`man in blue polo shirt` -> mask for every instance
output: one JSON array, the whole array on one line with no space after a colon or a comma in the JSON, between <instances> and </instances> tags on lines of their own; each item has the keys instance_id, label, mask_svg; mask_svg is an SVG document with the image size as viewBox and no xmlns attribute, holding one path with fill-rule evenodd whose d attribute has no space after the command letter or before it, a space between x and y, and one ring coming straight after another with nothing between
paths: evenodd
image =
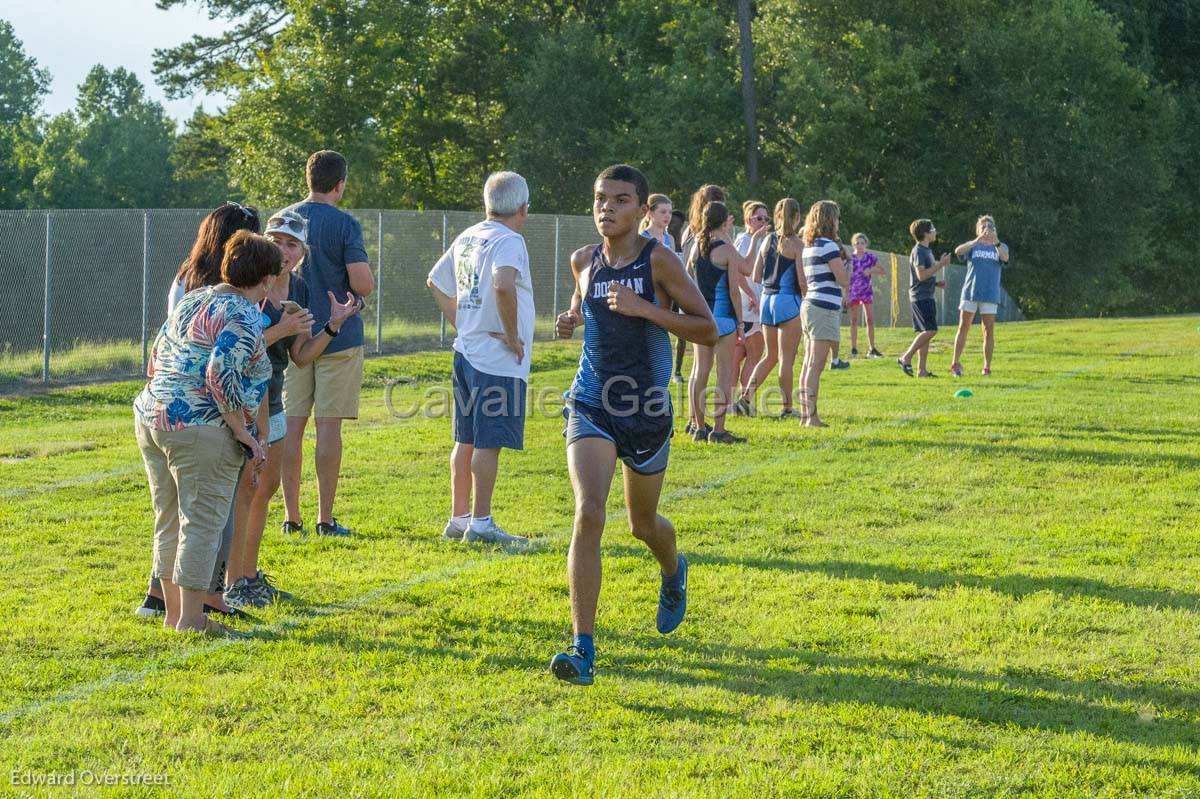
<instances>
[{"instance_id":1,"label":"man in blue polo shirt","mask_svg":"<svg viewBox=\"0 0 1200 799\"><path fill-rule=\"evenodd\" d=\"M373 291L374 282L358 220L336 207L344 195L347 175L347 162L341 154L326 149L310 155L305 169L309 190L308 198L284 210L295 212L308 221L308 252L300 271L310 293L310 312L314 318L314 336L322 332L335 337L312 365L303 368L290 364L285 374L283 400L288 426L282 463L282 481L286 511L283 532L305 532L301 521L299 497L303 436L309 415L316 415L316 468L318 483L318 516L316 530L318 535L347 536L352 532L334 519L333 511L342 455L342 421L357 418L363 373L363 319L358 313L348 318L337 332L325 326L330 314L330 294L341 303L352 293L361 299Z\"/></svg>"}]
</instances>

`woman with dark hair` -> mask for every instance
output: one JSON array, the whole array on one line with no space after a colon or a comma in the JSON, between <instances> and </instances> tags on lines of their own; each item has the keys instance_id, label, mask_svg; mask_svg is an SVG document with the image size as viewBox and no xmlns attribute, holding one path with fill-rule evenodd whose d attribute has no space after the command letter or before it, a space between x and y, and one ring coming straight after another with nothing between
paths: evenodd
<instances>
[{"instance_id":1,"label":"woman with dark hair","mask_svg":"<svg viewBox=\"0 0 1200 799\"><path fill-rule=\"evenodd\" d=\"M229 201L204 217L189 255L180 266L168 295L168 313L172 312L185 293L202 287L215 285L221 282L220 268L226 243L238 230L248 230L254 233L261 232L261 225L257 209Z\"/></svg>"},{"instance_id":2,"label":"woman with dark hair","mask_svg":"<svg viewBox=\"0 0 1200 799\"><path fill-rule=\"evenodd\" d=\"M741 304L735 276L749 271L750 265L731 244L733 217L722 202L710 202L704 206L702 226L692 249L691 266L698 287L716 321L719 339L714 346L695 344L692 378L689 385L689 400L692 417L689 430L696 442L739 443L745 440L726 431L725 426L727 412L733 401L735 339L740 338ZM708 379L715 361L717 373L717 388L714 406L714 425L710 429L704 420Z\"/></svg>"},{"instance_id":3,"label":"woman with dark hair","mask_svg":"<svg viewBox=\"0 0 1200 799\"><path fill-rule=\"evenodd\" d=\"M744 285L750 289L742 292L742 336L735 349L735 373L738 386L744 390L750 383L751 376L764 351L764 338L760 315L763 287L751 274ZM763 244L771 234L771 222L769 208L759 200L748 200L743 202L742 209L745 230L738 235L732 244L750 264L755 264ZM736 415L753 415L754 409L740 402L733 408Z\"/></svg>"},{"instance_id":4,"label":"woman with dark hair","mask_svg":"<svg viewBox=\"0 0 1200 799\"><path fill-rule=\"evenodd\" d=\"M252 476L261 472L267 458L252 428L273 372L263 342L261 312L256 305L264 299L281 267L280 249L269 240L248 231L238 231L226 245L219 284L188 293L169 316L156 339L147 372L149 381L134 403L135 431L147 474L154 511L153 575L161 581L165 605L165 628L228 635L229 629L205 618L204 609L236 485L244 462L250 460Z\"/></svg>"}]
</instances>

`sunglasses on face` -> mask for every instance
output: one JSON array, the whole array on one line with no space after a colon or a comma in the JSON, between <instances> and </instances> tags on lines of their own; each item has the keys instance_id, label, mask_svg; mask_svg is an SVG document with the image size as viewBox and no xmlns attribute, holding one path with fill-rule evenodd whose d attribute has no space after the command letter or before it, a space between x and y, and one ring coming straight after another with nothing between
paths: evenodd
<instances>
[{"instance_id":1,"label":"sunglasses on face","mask_svg":"<svg viewBox=\"0 0 1200 799\"><path fill-rule=\"evenodd\" d=\"M753 216L752 219L754 221L758 221L763 222L768 221L769 218L765 216Z\"/></svg>"}]
</instances>

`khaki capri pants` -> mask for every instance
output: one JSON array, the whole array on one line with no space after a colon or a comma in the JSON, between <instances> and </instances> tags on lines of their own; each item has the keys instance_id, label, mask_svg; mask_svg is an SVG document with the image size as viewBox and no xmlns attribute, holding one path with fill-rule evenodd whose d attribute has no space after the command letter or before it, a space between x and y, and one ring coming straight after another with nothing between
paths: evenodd
<instances>
[{"instance_id":1,"label":"khaki capri pants","mask_svg":"<svg viewBox=\"0 0 1200 799\"><path fill-rule=\"evenodd\" d=\"M222 534L229 518L232 500L244 458L241 448L227 426L197 425L174 431L153 431L137 419L135 423L136 435L146 469L154 512L153 577L166 578L185 589L209 591L222 542Z\"/></svg>"}]
</instances>

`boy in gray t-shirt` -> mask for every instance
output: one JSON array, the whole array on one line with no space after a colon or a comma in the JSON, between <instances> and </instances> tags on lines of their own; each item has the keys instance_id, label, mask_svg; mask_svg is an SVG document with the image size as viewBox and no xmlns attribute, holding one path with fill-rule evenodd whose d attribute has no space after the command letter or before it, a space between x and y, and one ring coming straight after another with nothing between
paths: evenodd
<instances>
[{"instance_id":1,"label":"boy in gray t-shirt","mask_svg":"<svg viewBox=\"0 0 1200 799\"><path fill-rule=\"evenodd\" d=\"M943 284L936 280L936 274L950 263L950 254L946 252L940 260L936 260L930 247L937 237L937 230L929 219L917 219L910 226L910 232L916 243L910 255L910 297L913 326L917 333L909 347L897 360L904 373L910 377L914 374L911 362L913 354L918 356L919 377L934 377L933 373L927 370L927 359L930 342L937 332L937 311L934 296L935 288Z\"/></svg>"}]
</instances>

